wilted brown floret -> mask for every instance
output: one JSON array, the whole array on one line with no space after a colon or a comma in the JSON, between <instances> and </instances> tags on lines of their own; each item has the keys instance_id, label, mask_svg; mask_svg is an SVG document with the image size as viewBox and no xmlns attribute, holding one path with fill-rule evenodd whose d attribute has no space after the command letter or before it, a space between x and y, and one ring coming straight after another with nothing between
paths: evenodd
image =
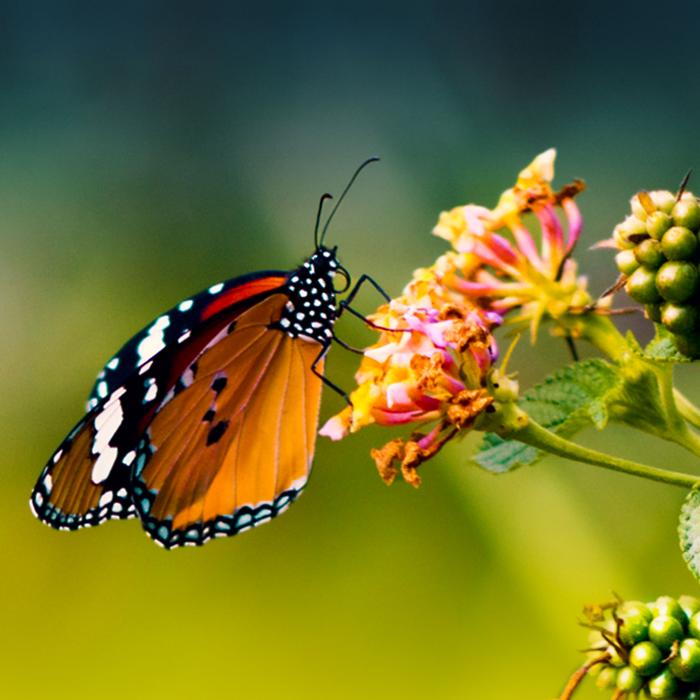
<instances>
[{"instance_id":1,"label":"wilted brown floret","mask_svg":"<svg viewBox=\"0 0 700 700\"><path fill-rule=\"evenodd\" d=\"M447 418L449 422L461 429L471 426L478 415L480 415L486 408L492 404L494 400L485 389L476 389L474 390L464 390L451 399L449 408L447 410Z\"/></svg>"}]
</instances>

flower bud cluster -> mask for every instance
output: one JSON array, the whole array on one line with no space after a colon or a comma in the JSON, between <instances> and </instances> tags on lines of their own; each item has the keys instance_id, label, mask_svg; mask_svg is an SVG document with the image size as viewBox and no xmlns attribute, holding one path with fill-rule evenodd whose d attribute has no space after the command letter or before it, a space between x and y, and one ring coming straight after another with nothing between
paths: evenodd
<instances>
[{"instance_id":1,"label":"flower bud cluster","mask_svg":"<svg viewBox=\"0 0 700 700\"><path fill-rule=\"evenodd\" d=\"M700 260L700 203L691 192L686 191L678 198L669 191L638 192L631 200L631 214L614 229L613 240L619 251L615 259L618 269L626 278L625 289L634 300L644 304L647 317L656 323L660 323L673 333L680 351L690 356L700 356L700 272L697 267Z\"/></svg>"},{"instance_id":2,"label":"flower bud cluster","mask_svg":"<svg viewBox=\"0 0 700 700\"><path fill-rule=\"evenodd\" d=\"M615 690L613 698L635 697L643 691L647 697L660 699L689 700L700 700L700 599L689 596L682 596L676 599L666 595L650 603L626 601L588 612L591 623L592 660L597 662L597 684L601 689Z\"/></svg>"}]
</instances>

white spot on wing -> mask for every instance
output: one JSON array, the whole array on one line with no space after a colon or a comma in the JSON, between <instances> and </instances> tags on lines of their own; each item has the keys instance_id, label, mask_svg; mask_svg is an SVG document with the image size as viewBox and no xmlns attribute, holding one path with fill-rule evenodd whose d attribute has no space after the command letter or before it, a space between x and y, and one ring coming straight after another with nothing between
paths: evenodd
<instances>
[{"instance_id":1,"label":"white spot on wing","mask_svg":"<svg viewBox=\"0 0 700 700\"><path fill-rule=\"evenodd\" d=\"M181 302L178 307L179 311L184 312L185 312L191 309L193 305L193 301L190 299Z\"/></svg>"},{"instance_id":2,"label":"white spot on wing","mask_svg":"<svg viewBox=\"0 0 700 700\"><path fill-rule=\"evenodd\" d=\"M123 421L123 412L121 403L119 399L126 391L124 387L120 387L111 396L109 400L102 410L96 417L94 423L96 433L93 442L92 451L97 457L92 469L91 479L93 483L100 484L108 477L116 460L118 449L108 444Z\"/></svg>"},{"instance_id":3,"label":"white spot on wing","mask_svg":"<svg viewBox=\"0 0 700 700\"><path fill-rule=\"evenodd\" d=\"M137 352L139 359L139 364L147 361L159 352L165 347L164 338L164 330L170 326L170 319L168 315L163 315L158 318L148 330L147 336L143 338L137 347Z\"/></svg>"},{"instance_id":4,"label":"white spot on wing","mask_svg":"<svg viewBox=\"0 0 700 700\"><path fill-rule=\"evenodd\" d=\"M224 285L223 283L219 283L210 287L208 290L210 294L217 294L222 291Z\"/></svg>"},{"instance_id":5,"label":"white spot on wing","mask_svg":"<svg viewBox=\"0 0 700 700\"><path fill-rule=\"evenodd\" d=\"M157 384L154 382L152 382L149 387L144 397L144 404L154 400L156 398L158 390Z\"/></svg>"},{"instance_id":6,"label":"white spot on wing","mask_svg":"<svg viewBox=\"0 0 700 700\"><path fill-rule=\"evenodd\" d=\"M149 361L142 365L139 369L139 375L141 375L147 372L152 367L153 363L153 361Z\"/></svg>"}]
</instances>

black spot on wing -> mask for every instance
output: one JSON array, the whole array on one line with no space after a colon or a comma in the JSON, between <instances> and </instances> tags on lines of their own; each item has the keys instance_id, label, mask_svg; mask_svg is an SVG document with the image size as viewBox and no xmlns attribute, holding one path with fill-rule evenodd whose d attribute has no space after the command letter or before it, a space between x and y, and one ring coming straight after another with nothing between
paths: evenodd
<instances>
[{"instance_id":1,"label":"black spot on wing","mask_svg":"<svg viewBox=\"0 0 700 700\"><path fill-rule=\"evenodd\" d=\"M229 420L223 420L214 425L208 433L206 442L207 446L217 443L225 433L229 425Z\"/></svg>"},{"instance_id":2,"label":"black spot on wing","mask_svg":"<svg viewBox=\"0 0 700 700\"><path fill-rule=\"evenodd\" d=\"M217 394L221 393L227 384L227 378L224 376L219 376L212 382L211 387Z\"/></svg>"},{"instance_id":3,"label":"black spot on wing","mask_svg":"<svg viewBox=\"0 0 700 700\"><path fill-rule=\"evenodd\" d=\"M215 419L216 414L215 410L209 408L202 418L203 422L211 422Z\"/></svg>"}]
</instances>

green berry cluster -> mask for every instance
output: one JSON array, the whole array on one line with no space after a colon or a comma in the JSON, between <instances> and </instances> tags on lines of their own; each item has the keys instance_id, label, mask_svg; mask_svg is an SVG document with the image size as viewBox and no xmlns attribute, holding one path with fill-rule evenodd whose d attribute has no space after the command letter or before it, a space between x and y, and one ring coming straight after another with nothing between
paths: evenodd
<instances>
[{"instance_id":1,"label":"green berry cluster","mask_svg":"<svg viewBox=\"0 0 700 700\"><path fill-rule=\"evenodd\" d=\"M700 700L700 599L684 595L677 599L663 595L651 603L629 601L616 604L595 625L591 637L593 647L592 658L600 660L597 684L604 689L615 689L614 698L636 697L641 692L651 698L681 700Z\"/></svg>"},{"instance_id":2,"label":"green berry cluster","mask_svg":"<svg viewBox=\"0 0 700 700\"><path fill-rule=\"evenodd\" d=\"M661 323L675 335L678 350L691 357L700 357L700 242L697 235L700 230L700 202L691 192L685 191L679 199L669 191L638 192L631 200L631 214L614 229L613 239L619 250L615 259L618 269L626 278L625 288L630 297L645 305L646 316L656 323Z\"/></svg>"}]
</instances>

